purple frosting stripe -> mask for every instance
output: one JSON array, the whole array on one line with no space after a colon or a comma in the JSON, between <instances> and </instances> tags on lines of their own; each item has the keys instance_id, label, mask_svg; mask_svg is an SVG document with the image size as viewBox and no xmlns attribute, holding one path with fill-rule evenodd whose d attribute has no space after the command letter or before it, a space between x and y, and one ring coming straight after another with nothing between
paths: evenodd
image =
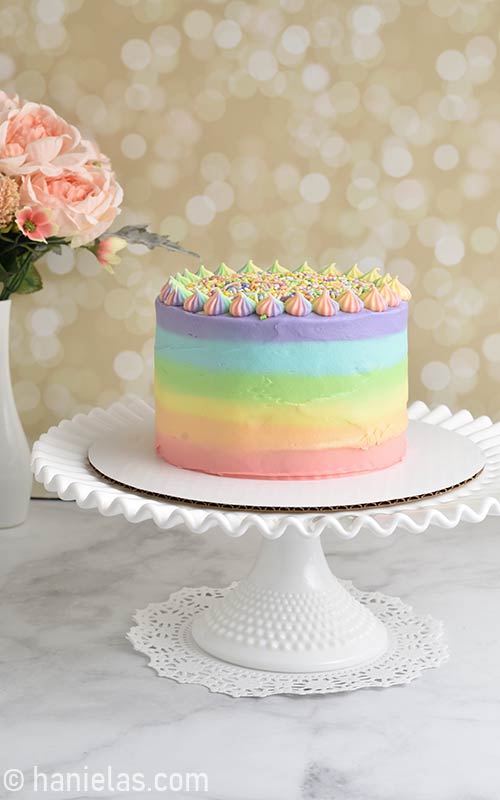
<instances>
[{"instance_id":1,"label":"purple frosting stripe","mask_svg":"<svg viewBox=\"0 0 500 800\"><path fill-rule=\"evenodd\" d=\"M381 336L405 330L407 326L408 304L404 302L381 313L376 313L365 309L355 314L351 314L340 312L331 317L324 317L314 314L300 317L296 317L286 314L262 320L256 315L244 317L233 317L228 314L213 316L190 313L180 307L166 306L157 299L156 303L157 323L162 328L184 335L200 338L228 340L242 340L262 342L271 341L276 342L346 340L354 340Z\"/></svg>"}]
</instances>

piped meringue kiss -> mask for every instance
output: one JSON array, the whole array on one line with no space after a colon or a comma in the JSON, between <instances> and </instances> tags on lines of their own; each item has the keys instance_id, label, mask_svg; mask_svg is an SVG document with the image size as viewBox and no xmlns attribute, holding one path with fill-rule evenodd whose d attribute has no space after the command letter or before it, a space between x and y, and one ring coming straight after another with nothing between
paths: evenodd
<instances>
[{"instance_id":1,"label":"piped meringue kiss","mask_svg":"<svg viewBox=\"0 0 500 800\"><path fill-rule=\"evenodd\" d=\"M299 292L297 292L289 298L285 303L285 312L294 316L304 316L311 313L312 307L311 303Z\"/></svg>"},{"instance_id":2,"label":"piped meringue kiss","mask_svg":"<svg viewBox=\"0 0 500 800\"><path fill-rule=\"evenodd\" d=\"M218 316L227 313L230 305L229 299L218 289L216 289L209 297L204 306L204 311L207 316Z\"/></svg>"},{"instance_id":3,"label":"piped meringue kiss","mask_svg":"<svg viewBox=\"0 0 500 800\"><path fill-rule=\"evenodd\" d=\"M294 271L299 274L314 274L315 270L314 270L308 265L307 261L305 261Z\"/></svg>"},{"instance_id":4,"label":"piped meringue kiss","mask_svg":"<svg viewBox=\"0 0 500 800\"><path fill-rule=\"evenodd\" d=\"M237 273L229 267L222 261L217 270L213 274L219 277L226 277L226 278L235 276Z\"/></svg>"},{"instance_id":5,"label":"piped meringue kiss","mask_svg":"<svg viewBox=\"0 0 500 800\"><path fill-rule=\"evenodd\" d=\"M244 293L240 292L230 301L229 312L233 317L243 317L248 316L254 313L256 306L255 302Z\"/></svg>"},{"instance_id":6,"label":"piped meringue kiss","mask_svg":"<svg viewBox=\"0 0 500 800\"><path fill-rule=\"evenodd\" d=\"M167 293L163 302L169 306L182 306L190 293L183 285L173 278L171 281L171 290Z\"/></svg>"},{"instance_id":7,"label":"piped meringue kiss","mask_svg":"<svg viewBox=\"0 0 500 800\"><path fill-rule=\"evenodd\" d=\"M250 259L239 271L239 274L249 275L254 274L261 273L263 270L259 267Z\"/></svg>"},{"instance_id":8,"label":"piped meringue kiss","mask_svg":"<svg viewBox=\"0 0 500 800\"><path fill-rule=\"evenodd\" d=\"M392 290L396 292L396 293L401 299L405 301L409 301L412 296L410 290L403 284L399 280L396 275L388 284Z\"/></svg>"},{"instance_id":9,"label":"piped meringue kiss","mask_svg":"<svg viewBox=\"0 0 500 800\"><path fill-rule=\"evenodd\" d=\"M186 276L186 275L179 272L178 271L174 277L174 280L186 287L189 287L191 283L191 279Z\"/></svg>"},{"instance_id":10,"label":"piped meringue kiss","mask_svg":"<svg viewBox=\"0 0 500 800\"><path fill-rule=\"evenodd\" d=\"M361 278L362 274L362 273L357 264L354 264L345 274L344 272L344 277L350 280Z\"/></svg>"},{"instance_id":11,"label":"piped meringue kiss","mask_svg":"<svg viewBox=\"0 0 500 800\"><path fill-rule=\"evenodd\" d=\"M188 311L192 313L197 313L202 311L208 299L207 295L203 294L200 290L196 289L185 301L183 306L184 310Z\"/></svg>"},{"instance_id":12,"label":"piped meringue kiss","mask_svg":"<svg viewBox=\"0 0 500 800\"><path fill-rule=\"evenodd\" d=\"M262 317L273 317L278 316L283 313L284 309L283 303L272 295L267 295L258 302L255 310L256 314Z\"/></svg>"},{"instance_id":13,"label":"piped meringue kiss","mask_svg":"<svg viewBox=\"0 0 500 800\"><path fill-rule=\"evenodd\" d=\"M361 280L365 282L369 282L374 283L382 277L379 268L374 268L361 276Z\"/></svg>"},{"instance_id":14,"label":"piped meringue kiss","mask_svg":"<svg viewBox=\"0 0 500 800\"><path fill-rule=\"evenodd\" d=\"M339 307L338 303L332 299L327 289L325 288L320 296L315 299L312 305L313 312L321 316L327 317L332 316L338 311Z\"/></svg>"},{"instance_id":15,"label":"piped meringue kiss","mask_svg":"<svg viewBox=\"0 0 500 800\"><path fill-rule=\"evenodd\" d=\"M399 306L401 302L401 298L396 293L389 285L385 284L379 289L380 294L386 302L389 307L395 307Z\"/></svg>"},{"instance_id":16,"label":"piped meringue kiss","mask_svg":"<svg viewBox=\"0 0 500 800\"><path fill-rule=\"evenodd\" d=\"M340 271L337 269L335 263L331 263L331 264L327 266L322 270L321 271L321 275L333 277L337 277L341 275Z\"/></svg>"},{"instance_id":17,"label":"piped meringue kiss","mask_svg":"<svg viewBox=\"0 0 500 800\"><path fill-rule=\"evenodd\" d=\"M356 296L352 290L347 290L340 296L338 301L340 310L347 313L356 313L361 311L363 307L363 304L360 299Z\"/></svg>"},{"instance_id":18,"label":"piped meringue kiss","mask_svg":"<svg viewBox=\"0 0 500 800\"><path fill-rule=\"evenodd\" d=\"M197 275L186 268L183 273L184 278L185 278L191 283L196 283L199 279L198 275Z\"/></svg>"},{"instance_id":19,"label":"piped meringue kiss","mask_svg":"<svg viewBox=\"0 0 500 800\"><path fill-rule=\"evenodd\" d=\"M289 270L288 270L279 263L276 259L269 270L269 274L280 274L284 275L289 274Z\"/></svg>"},{"instance_id":20,"label":"piped meringue kiss","mask_svg":"<svg viewBox=\"0 0 500 800\"><path fill-rule=\"evenodd\" d=\"M388 305L386 301L377 288L373 287L366 295L364 298L364 307L369 310L376 312L381 312L387 310L387 305Z\"/></svg>"},{"instance_id":21,"label":"piped meringue kiss","mask_svg":"<svg viewBox=\"0 0 500 800\"><path fill-rule=\"evenodd\" d=\"M165 302L165 299L172 289L172 278L169 278L169 279L164 285L160 291L159 295L159 299L161 302Z\"/></svg>"},{"instance_id":22,"label":"piped meringue kiss","mask_svg":"<svg viewBox=\"0 0 500 800\"><path fill-rule=\"evenodd\" d=\"M390 283L393 279L391 274L389 273L385 273L376 281L375 282L376 287L380 289L383 285L390 284Z\"/></svg>"}]
</instances>

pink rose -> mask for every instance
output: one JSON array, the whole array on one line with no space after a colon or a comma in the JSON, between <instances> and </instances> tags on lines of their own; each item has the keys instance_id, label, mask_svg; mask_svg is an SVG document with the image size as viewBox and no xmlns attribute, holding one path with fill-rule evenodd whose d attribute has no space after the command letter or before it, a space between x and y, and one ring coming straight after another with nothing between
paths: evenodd
<instances>
[{"instance_id":1,"label":"pink rose","mask_svg":"<svg viewBox=\"0 0 500 800\"><path fill-rule=\"evenodd\" d=\"M23 205L48 209L52 212L52 218L58 229L58 236L70 239L71 246L77 247L91 242L107 230L119 212L119 207L123 198L123 192L115 177L108 160L103 157L102 161L89 162L75 170L65 170L58 176L45 175L40 172L24 175L21 180L20 199Z\"/></svg>"},{"instance_id":2,"label":"pink rose","mask_svg":"<svg viewBox=\"0 0 500 800\"><path fill-rule=\"evenodd\" d=\"M39 171L48 176L60 175L65 169L77 169L93 157L93 149L89 142L82 139L78 130L56 114L50 107L29 102L19 105L18 99L6 96L0 98L0 172L9 175L22 175Z\"/></svg>"}]
</instances>

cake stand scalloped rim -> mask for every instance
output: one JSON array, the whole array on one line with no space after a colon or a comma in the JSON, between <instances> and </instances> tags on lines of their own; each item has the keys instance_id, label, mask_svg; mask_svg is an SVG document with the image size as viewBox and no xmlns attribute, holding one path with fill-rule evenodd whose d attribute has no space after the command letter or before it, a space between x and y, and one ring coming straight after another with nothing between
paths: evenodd
<instances>
[{"instance_id":1,"label":"cake stand scalloped rim","mask_svg":"<svg viewBox=\"0 0 500 800\"><path fill-rule=\"evenodd\" d=\"M288 529L296 530L306 536L316 537L325 531L333 531L344 538L351 538L364 528L382 537L390 535L398 528L420 534L432 525L453 529L460 521L479 523L489 515L500 515L500 423L493 423L488 416L474 417L467 409L452 413L448 407L441 405L431 410L425 403L418 401L409 406L409 418L450 429L473 440L482 450L486 463L482 473L469 483L445 494L389 507L330 513L271 512L265 513L208 509L182 505L141 495L113 485L98 476L89 465L87 459L88 446L97 436L118 427L126 431L130 425L144 417L150 407L139 398L128 396L106 409L95 408L86 414L78 414L70 420L64 420L41 436L33 447L32 467L36 480L64 500L74 500L82 509L96 509L105 516L123 515L129 522L136 523L151 519L160 529L172 529L184 525L190 532L202 534L216 528L235 538L255 527L266 538L278 538Z\"/></svg>"}]
</instances>

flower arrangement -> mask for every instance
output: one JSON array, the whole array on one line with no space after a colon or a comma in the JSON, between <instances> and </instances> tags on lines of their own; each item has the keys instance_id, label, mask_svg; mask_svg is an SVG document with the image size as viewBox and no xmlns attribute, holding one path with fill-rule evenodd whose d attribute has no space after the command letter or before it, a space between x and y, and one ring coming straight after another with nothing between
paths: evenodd
<instances>
[{"instance_id":1,"label":"flower arrangement","mask_svg":"<svg viewBox=\"0 0 500 800\"><path fill-rule=\"evenodd\" d=\"M142 244L149 248L159 247L195 255L164 236L152 233L144 226L126 226L112 234L106 233L119 213L124 191L117 181L109 159L101 153L93 142L83 138L77 128L69 124L48 106L22 100L0 91L0 285L0 300L8 299L14 293L32 293L42 288L42 279L34 263L48 252L60 249L62 245L90 250L106 270L111 271L120 260L118 252L128 244Z\"/></svg>"}]
</instances>

